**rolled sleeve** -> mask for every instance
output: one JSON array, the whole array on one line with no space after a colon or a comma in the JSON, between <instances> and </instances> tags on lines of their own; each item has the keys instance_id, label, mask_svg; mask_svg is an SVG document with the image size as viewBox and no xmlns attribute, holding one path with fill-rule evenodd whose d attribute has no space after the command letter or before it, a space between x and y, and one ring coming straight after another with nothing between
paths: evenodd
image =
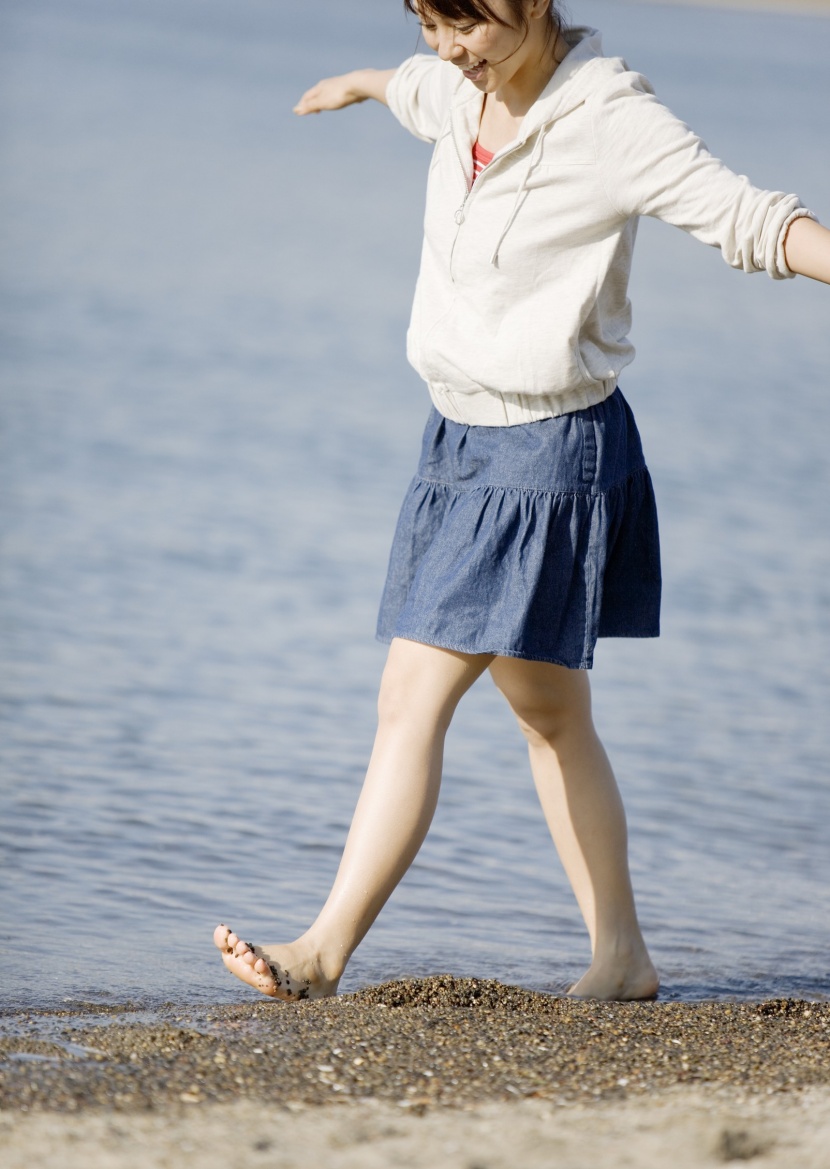
<instances>
[{"instance_id":1,"label":"rolled sleeve","mask_svg":"<svg viewBox=\"0 0 830 1169\"><path fill-rule=\"evenodd\" d=\"M651 216L677 226L708 245L719 247L728 265L746 272L766 271L774 280L794 276L787 266L784 251L785 236L793 219L804 216L815 218L794 194L756 189L746 176L738 175L710 153L703 141L656 98L648 82L640 74L622 73L605 92L594 119L595 146L607 196L622 214Z\"/></svg>"}]
</instances>

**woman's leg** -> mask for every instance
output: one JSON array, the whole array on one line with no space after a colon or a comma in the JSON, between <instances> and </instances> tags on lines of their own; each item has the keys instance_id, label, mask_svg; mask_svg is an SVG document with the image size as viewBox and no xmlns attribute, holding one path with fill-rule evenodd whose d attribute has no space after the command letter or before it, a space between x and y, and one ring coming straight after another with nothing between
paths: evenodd
<instances>
[{"instance_id":1,"label":"woman's leg","mask_svg":"<svg viewBox=\"0 0 830 1169\"><path fill-rule=\"evenodd\" d=\"M445 735L458 701L493 660L489 655L468 655L396 638L391 645L380 688L378 729L370 762L333 889L313 926L293 944L253 947L243 942L224 925L217 928L214 938L228 970L269 996L292 999L333 995L347 962L416 855L432 820L440 787Z\"/></svg>"},{"instance_id":2,"label":"woman's leg","mask_svg":"<svg viewBox=\"0 0 830 1169\"><path fill-rule=\"evenodd\" d=\"M545 817L590 934L593 959L589 971L571 988L571 994L613 1001L652 997L658 989L658 978L647 951L638 924L628 864L626 820L622 802L610 764L593 726L589 683L586 671L570 670L550 664L498 657L490 665L491 675L513 710L528 741L531 767Z\"/></svg>"}]
</instances>

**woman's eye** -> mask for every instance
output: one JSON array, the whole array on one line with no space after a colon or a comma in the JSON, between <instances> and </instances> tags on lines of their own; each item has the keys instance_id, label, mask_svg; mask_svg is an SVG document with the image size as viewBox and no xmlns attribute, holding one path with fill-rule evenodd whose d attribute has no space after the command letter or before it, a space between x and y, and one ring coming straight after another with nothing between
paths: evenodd
<instances>
[{"instance_id":1,"label":"woman's eye","mask_svg":"<svg viewBox=\"0 0 830 1169\"><path fill-rule=\"evenodd\" d=\"M468 35L472 33L478 26L477 22L465 27L458 27L457 31L462 35Z\"/></svg>"}]
</instances>

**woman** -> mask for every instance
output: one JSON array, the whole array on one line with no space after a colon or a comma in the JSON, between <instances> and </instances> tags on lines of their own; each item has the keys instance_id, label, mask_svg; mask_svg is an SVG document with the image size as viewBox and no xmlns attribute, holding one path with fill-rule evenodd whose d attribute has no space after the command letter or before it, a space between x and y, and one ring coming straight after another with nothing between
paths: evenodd
<instances>
[{"instance_id":1,"label":"woman","mask_svg":"<svg viewBox=\"0 0 830 1169\"><path fill-rule=\"evenodd\" d=\"M792 195L757 190L709 155L702 143L657 101L645 79L603 55L597 33L565 28L549 0L407 0L435 57L415 56L395 71L364 70L322 81L300 98L297 114L334 110L371 98L386 104L407 129L436 144L429 177L423 254L408 340L409 359L426 380L433 403L419 468L400 514L379 621L379 637L392 642L380 689L378 734L337 877L322 912L306 934L288 945L250 946L223 925L214 934L227 969L266 995L293 1000L334 994L346 963L418 851L432 819L440 784L444 736L461 695L488 669L528 740L531 768L545 815L590 935L593 963L569 993L608 1001L655 996L659 982L639 928L628 867L626 821L614 775L592 724L588 671L597 637L658 635L660 576L656 509L634 419L616 384L631 357L627 285L638 217L646 213L675 224L720 249L731 266L784 278L799 272L830 283L830 235Z\"/></svg>"}]
</instances>

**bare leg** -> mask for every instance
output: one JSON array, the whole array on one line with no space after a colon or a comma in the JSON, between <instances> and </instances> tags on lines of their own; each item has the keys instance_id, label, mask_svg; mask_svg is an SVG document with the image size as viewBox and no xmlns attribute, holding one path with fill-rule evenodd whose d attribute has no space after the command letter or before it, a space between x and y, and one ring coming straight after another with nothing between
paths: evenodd
<instances>
[{"instance_id":1,"label":"bare leg","mask_svg":"<svg viewBox=\"0 0 830 1169\"><path fill-rule=\"evenodd\" d=\"M622 802L610 764L593 726L588 673L544 663L496 657L490 667L491 675L511 706L528 741L531 767L544 814L589 932L593 958L591 967L569 992L574 995L609 1000L629 1000L652 997L660 985L639 928L628 865L626 820Z\"/></svg>"},{"instance_id":2,"label":"bare leg","mask_svg":"<svg viewBox=\"0 0 830 1169\"><path fill-rule=\"evenodd\" d=\"M396 638L391 646L380 689L378 730L371 759L334 885L318 918L304 935L289 945L251 947L222 925L213 936L228 969L253 987L270 996L291 999L317 997L334 994L346 963L415 857L432 820L439 793L445 735L458 701L493 660L489 655L467 655Z\"/></svg>"}]
</instances>

